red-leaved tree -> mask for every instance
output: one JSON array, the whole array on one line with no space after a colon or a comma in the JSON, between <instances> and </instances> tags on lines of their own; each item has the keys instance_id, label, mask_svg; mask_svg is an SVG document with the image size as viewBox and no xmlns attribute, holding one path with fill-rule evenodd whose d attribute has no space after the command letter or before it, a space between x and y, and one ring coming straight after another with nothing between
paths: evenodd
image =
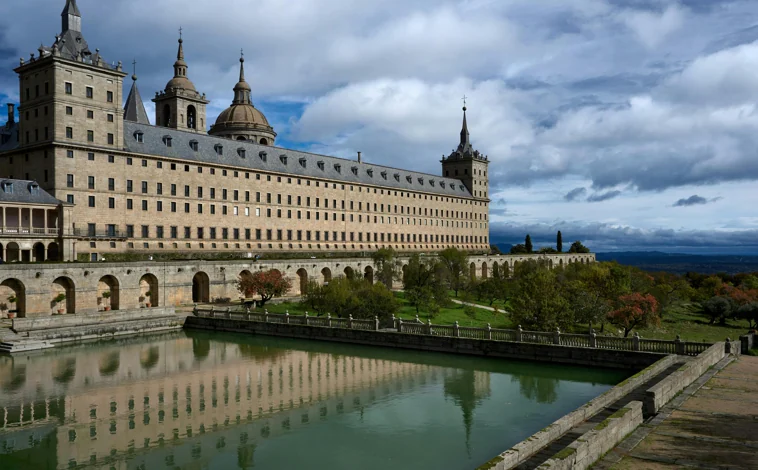
<instances>
[{"instance_id":1,"label":"red-leaved tree","mask_svg":"<svg viewBox=\"0 0 758 470\"><path fill-rule=\"evenodd\" d=\"M608 320L611 324L624 329L624 337L628 337L629 332L636 327L643 328L652 325L660 325L659 307L658 302L654 296L649 294L633 293L619 297L619 307L608 314Z\"/></svg>"},{"instance_id":2,"label":"red-leaved tree","mask_svg":"<svg viewBox=\"0 0 758 470\"><path fill-rule=\"evenodd\" d=\"M241 294L246 297L251 297L257 294L261 296L260 306L262 306L269 300L276 296L281 296L287 293L291 289L292 285L291 281L283 276L281 272L275 269L265 271L258 271L248 276L240 276L238 280L238 289Z\"/></svg>"}]
</instances>

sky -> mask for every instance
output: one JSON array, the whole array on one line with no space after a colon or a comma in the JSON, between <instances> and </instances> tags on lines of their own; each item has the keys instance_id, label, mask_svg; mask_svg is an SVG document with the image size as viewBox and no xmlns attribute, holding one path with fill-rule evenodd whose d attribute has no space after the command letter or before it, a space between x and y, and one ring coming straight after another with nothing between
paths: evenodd
<instances>
[{"instance_id":1,"label":"sky","mask_svg":"<svg viewBox=\"0 0 758 470\"><path fill-rule=\"evenodd\" d=\"M556 231L561 229L565 245L578 238L595 251L651 251L758 254L758 1L659 0L365 0L216 0L212 2L177 0L78 0L86 41L109 61L122 61L127 72L137 60L138 87L147 101L170 80L181 26L189 78L210 100L208 122L230 105L239 71L240 50L244 50L246 77L256 106L265 113L278 135L278 146L352 158L361 150L364 161L436 174L442 172L439 160L458 144L464 94L467 98L468 125L474 147L490 158L491 241L518 244L528 232L538 247L554 244ZM0 1L0 103L18 102L18 80L12 68L43 44L50 46L59 30L64 0ZM152 102L145 105L154 123ZM2 105L0 123L7 119Z\"/></svg>"}]
</instances>

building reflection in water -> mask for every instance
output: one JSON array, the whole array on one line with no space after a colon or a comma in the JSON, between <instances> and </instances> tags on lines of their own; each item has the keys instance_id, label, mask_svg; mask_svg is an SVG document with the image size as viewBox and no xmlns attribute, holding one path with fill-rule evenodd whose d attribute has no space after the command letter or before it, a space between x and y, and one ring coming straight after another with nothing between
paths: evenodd
<instances>
[{"instance_id":1,"label":"building reflection in water","mask_svg":"<svg viewBox=\"0 0 758 470\"><path fill-rule=\"evenodd\" d=\"M0 426L0 469L3 462L23 468L72 468L77 467L118 469L147 468L205 468L215 454L236 448L238 468L253 468L257 442L334 415L360 410L393 395L436 383L444 385L444 394L461 407L468 442L474 407L490 394L490 373L434 365L283 348L256 343L213 341L209 335L179 333L147 340L126 339L98 345L83 345L30 356L0 357L0 383L2 387Z\"/></svg>"}]
</instances>

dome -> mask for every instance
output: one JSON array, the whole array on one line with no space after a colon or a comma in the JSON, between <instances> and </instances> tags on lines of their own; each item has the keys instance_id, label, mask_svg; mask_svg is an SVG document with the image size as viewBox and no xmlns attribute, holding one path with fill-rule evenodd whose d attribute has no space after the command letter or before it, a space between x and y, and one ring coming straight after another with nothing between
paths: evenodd
<instances>
[{"instance_id":1,"label":"dome","mask_svg":"<svg viewBox=\"0 0 758 470\"><path fill-rule=\"evenodd\" d=\"M252 105L248 104L234 104L219 114L215 124L216 126L223 125L242 125L270 127L268 122L264 115Z\"/></svg>"},{"instance_id":2,"label":"dome","mask_svg":"<svg viewBox=\"0 0 758 470\"><path fill-rule=\"evenodd\" d=\"M194 85L188 78L180 76L181 77L175 77L170 80L165 87L166 91L170 91L170 90L175 88L196 91Z\"/></svg>"}]
</instances>

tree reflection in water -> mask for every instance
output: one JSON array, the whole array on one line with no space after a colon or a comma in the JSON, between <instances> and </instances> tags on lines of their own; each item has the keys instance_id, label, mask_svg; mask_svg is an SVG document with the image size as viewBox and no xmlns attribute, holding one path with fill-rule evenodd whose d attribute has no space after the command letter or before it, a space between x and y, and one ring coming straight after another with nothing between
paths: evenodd
<instances>
[{"instance_id":1,"label":"tree reflection in water","mask_svg":"<svg viewBox=\"0 0 758 470\"><path fill-rule=\"evenodd\" d=\"M120 366L120 351L114 351L104 355L101 359L99 363L99 371L102 376L111 376L115 374L118 370Z\"/></svg>"},{"instance_id":2,"label":"tree reflection in water","mask_svg":"<svg viewBox=\"0 0 758 470\"><path fill-rule=\"evenodd\" d=\"M210 352L211 347L210 340L206 339L198 338L192 338L192 347L194 358L198 361L202 361L207 358Z\"/></svg>"},{"instance_id":3,"label":"tree reflection in water","mask_svg":"<svg viewBox=\"0 0 758 470\"><path fill-rule=\"evenodd\" d=\"M140 358L140 362L143 368L149 371L156 366L160 358L159 348L156 346L150 347L147 351L143 351Z\"/></svg>"},{"instance_id":4,"label":"tree reflection in water","mask_svg":"<svg viewBox=\"0 0 758 470\"><path fill-rule=\"evenodd\" d=\"M518 381L520 386L520 393L527 398L541 404L550 404L555 402L558 398L557 391L559 380L554 378L544 377L537 377L530 375L517 375L512 377L512 381Z\"/></svg>"},{"instance_id":5,"label":"tree reflection in water","mask_svg":"<svg viewBox=\"0 0 758 470\"><path fill-rule=\"evenodd\" d=\"M62 384L66 384L70 382L74 377L76 372L76 359L72 358L57 361L54 368L54 373L53 378L55 382Z\"/></svg>"},{"instance_id":6,"label":"tree reflection in water","mask_svg":"<svg viewBox=\"0 0 758 470\"><path fill-rule=\"evenodd\" d=\"M244 442L238 446L237 451L237 465L239 469L244 470L251 468L254 468L254 454L257 446L253 444L245 445L244 446Z\"/></svg>"},{"instance_id":7,"label":"tree reflection in water","mask_svg":"<svg viewBox=\"0 0 758 470\"><path fill-rule=\"evenodd\" d=\"M489 397L490 393L490 374L487 372L455 369L452 374L445 377L444 386L444 393L446 397L451 397L456 404L462 409L465 432L465 440L467 452L470 454L470 435L473 422L473 414L476 406L480 404L483 399Z\"/></svg>"}]
</instances>

